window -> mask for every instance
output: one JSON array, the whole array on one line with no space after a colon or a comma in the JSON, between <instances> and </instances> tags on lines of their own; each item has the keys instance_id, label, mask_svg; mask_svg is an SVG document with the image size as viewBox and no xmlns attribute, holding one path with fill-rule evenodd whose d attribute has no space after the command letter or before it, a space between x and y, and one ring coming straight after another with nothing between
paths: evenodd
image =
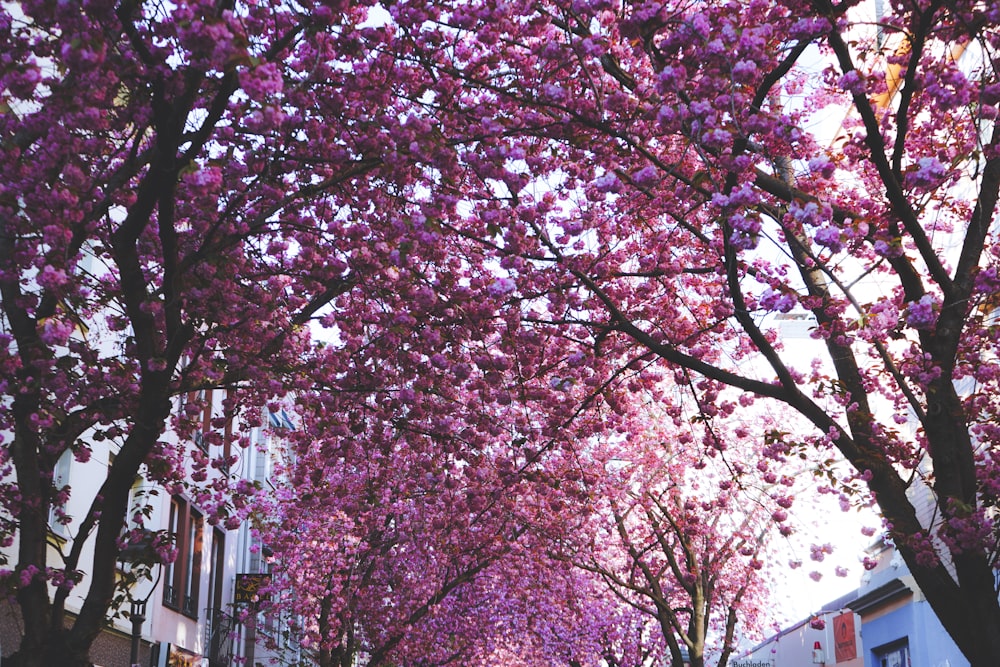
<instances>
[{"instance_id":1,"label":"window","mask_svg":"<svg viewBox=\"0 0 1000 667\"><path fill-rule=\"evenodd\" d=\"M211 566L210 584L208 592L209 598L209 607L219 609L223 608L223 594L224 578L226 563L225 558L226 554L225 533L217 528L212 531Z\"/></svg>"},{"instance_id":2,"label":"window","mask_svg":"<svg viewBox=\"0 0 1000 667\"><path fill-rule=\"evenodd\" d=\"M205 435L211 431L211 425L213 393L212 390L198 390L192 394L189 398L195 406L200 407L201 413L194 415L195 423L195 430L192 437L196 446L206 453L209 451L209 442Z\"/></svg>"},{"instance_id":3,"label":"window","mask_svg":"<svg viewBox=\"0 0 1000 667\"><path fill-rule=\"evenodd\" d=\"M178 414L181 418L190 420L193 426L192 439L195 445L207 453L209 449L209 443L206 434L210 431L213 407L213 391L204 389L180 394L177 399Z\"/></svg>"},{"instance_id":4,"label":"window","mask_svg":"<svg viewBox=\"0 0 1000 667\"><path fill-rule=\"evenodd\" d=\"M270 452L273 448L273 444L270 440L270 436L268 436L268 444L267 448L257 448L254 452L255 461L254 469L253 480L263 482L268 480L270 469L269 462Z\"/></svg>"},{"instance_id":5,"label":"window","mask_svg":"<svg viewBox=\"0 0 1000 667\"><path fill-rule=\"evenodd\" d=\"M175 546L178 550L178 556L171 562L166 565L164 575L163 601L164 605L174 608L178 606L179 599L177 581L179 572L178 561L180 557L180 537L179 524L181 512L181 501L175 498L171 500L168 524L168 531L175 539Z\"/></svg>"},{"instance_id":6,"label":"window","mask_svg":"<svg viewBox=\"0 0 1000 667\"><path fill-rule=\"evenodd\" d=\"M230 473L231 463L230 458L232 454L233 426L233 417L227 413L225 423L223 439L222 452L223 465L221 469L223 473L227 475Z\"/></svg>"},{"instance_id":7,"label":"window","mask_svg":"<svg viewBox=\"0 0 1000 667\"><path fill-rule=\"evenodd\" d=\"M193 440L196 446L204 452L208 454L209 445L204 431L195 431L193 435Z\"/></svg>"},{"instance_id":8,"label":"window","mask_svg":"<svg viewBox=\"0 0 1000 667\"><path fill-rule=\"evenodd\" d=\"M150 551L152 543L152 533L147 526L147 519L151 516L152 508L148 498L157 494L156 490L148 490L145 485L145 479L138 474L134 479L129 491L128 502L128 511L121 527L120 539L127 544L120 552L118 561L123 572L131 571L132 564L145 559L152 555Z\"/></svg>"},{"instance_id":9,"label":"window","mask_svg":"<svg viewBox=\"0 0 1000 667\"><path fill-rule=\"evenodd\" d=\"M69 485L70 470L73 459L73 452L67 448L60 457L54 466L52 483L53 489L52 505L49 510L48 524L53 534L61 538L66 537L68 532L66 522L68 518L65 514L66 504L63 489Z\"/></svg>"},{"instance_id":10,"label":"window","mask_svg":"<svg viewBox=\"0 0 1000 667\"><path fill-rule=\"evenodd\" d=\"M184 574L184 594L182 602L182 608L184 613L190 616L197 617L198 613L198 603L200 584L201 562L203 539L203 520L199 513L192 511L189 517L188 528L188 536L186 552L187 559Z\"/></svg>"},{"instance_id":11,"label":"window","mask_svg":"<svg viewBox=\"0 0 1000 667\"><path fill-rule=\"evenodd\" d=\"M152 512L151 497L157 495L156 491L149 488L141 475L136 475L129 492L128 506L129 508L123 528L123 532L142 526L146 528L146 524Z\"/></svg>"},{"instance_id":12,"label":"window","mask_svg":"<svg viewBox=\"0 0 1000 667\"><path fill-rule=\"evenodd\" d=\"M176 497L171 500L168 529L174 537L177 556L174 561L166 566L164 574L163 604L192 618L197 618L201 578L204 521L202 515L184 500Z\"/></svg>"},{"instance_id":13,"label":"window","mask_svg":"<svg viewBox=\"0 0 1000 667\"><path fill-rule=\"evenodd\" d=\"M873 651L876 667L910 667L910 662L907 642L904 640L903 642L894 644L876 649Z\"/></svg>"},{"instance_id":14,"label":"window","mask_svg":"<svg viewBox=\"0 0 1000 667\"><path fill-rule=\"evenodd\" d=\"M211 568L207 605L209 616L208 621L209 639L207 643L209 662L210 667L229 665L228 653L231 640L228 636L233 618L223 611L223 591L225 576L226 556L225 533L216 528L212 530L212 537L210 563Z\"/></svg>"}]
</instances>

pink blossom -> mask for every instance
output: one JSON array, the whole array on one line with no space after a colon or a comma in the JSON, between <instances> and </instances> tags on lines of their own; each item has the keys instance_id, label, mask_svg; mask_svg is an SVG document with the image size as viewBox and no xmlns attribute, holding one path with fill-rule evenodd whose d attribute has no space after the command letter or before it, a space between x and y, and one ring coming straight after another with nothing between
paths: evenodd
<instances>
[{"instance_id":1,"label":"pink blossom","mask_svg":"<svg viewBox=\"0 0 1000 667\"><path fill-rule=\"evenodd\" d=\"M599 192L606 193L610 193L619 192L622 188L622 184L617 175L612 172L609 172L597 178L594 182L594 186Z\"/></svg>"},{"instance_id":2,"label":"pink blossom","mask_svg":"<svg viewBox=\"0 0 1000 667\"><path fill-rule=\"evenodd\" d=\"M833 227L822 227L815 232L814 239L818 245L825 246L834 252L840 252L844 247L842 239L842 231Z\"/></svg>"},{"instance_id":3,"label":"pink blossom","mask_svg":"<svg viewBox=\"0 0 1000 667\"><path fill-rule=\"evenodd\" d=\"M42 322L39 333L42 341L48 345L55 346L65 345L69 340L75 328L70 320L62 320L55 318L48 318Z\"/></svg>"},{"instance_id":4,"label":"pink blossom","mask_svg":"<svg viewBox=\"0 0 1000 667\"><path fill-rule=\"evenodd\" d=\"M858 70L850 70L842 75L839 81L840 87L854 95L861 95L865 94L866 88L866 83L864 78Z\"/></svg>"},{"instance_id":5,"label":"pink blossom","mask_svg":"<svg viewBox=\"0 0 1000 667\"><path fill-rule=\"evenodd\" d=\"M28 587L40 572L40 571L35 565L27 565L18 572L19 581L21 587Z\"/></svg>"},{"instance_id":6,"label":"pink blossom","mask_svg":"<svg viewBox=\"0 0 1000 667\"><path fill-rule=\"evenodd\" d=\"M64 269L54 267L46 263L39 272L37 278L39 284L48 289L56 289L64 285L69 281L69 277Z\"/></svg>"},{"instance_id":7,"label":"pink blossom","mask_svg":"<svg viewBox=\"0 0 1000 667\"><path fill-rule=\"evenodd\" d=\"M787 293L777 293L768 287L761 296L759 302L762 307L768 310L786 313L791 311L797 303L796 295Z\"/></svg>"},{"instance_id":8,"label":"pink blossom","mask_svg":"<svg viewBox=\"0 0 1000 667\"><path fill-rule=\"evenodd\" d=\"M907 173L906 180L907 184L913 187L918 187L925 188L934 186L940 183L946 175L946 168L940 161L932 157L924 157L919 159L915 169Z\"/></svg>"},{"instance_id":9,"label":"pink blossom","mask_svg":"<svg viewBox=\"0 0 1000 667\"><path fill-rule=\"evenodd\" d=\"M917 301L911 302L907 305L906 314L906 321L908 325L916 329L928 329L933 327L937 319L937 311L939 307L939 303L937 299L930 294L926 294Z\"/></svg>"},{"instance_id":10,"label":"pink blossom","mask_svg":"<svg viewBox=\"0 0 1000 667\"><path fill-rule=\"evenodd\" d=\"M268 62L240 73L240 83L246 93L254 100L261 100L273 94L280 93L283 88L283 79L281 71L276 62Z\"/></svg>"},{"instance_id":11,"label":"pink blossom","mask_svg":"<svg viewBox=\"0 0 1000 667\"><path fill-rule=\"evenodd\" d=\"M818 174L823 178L832 178L835 172L835 165L827 156L820 156L822 157L811 158L808 163L810 171Z\"/></svg>"},{"instance_id":12,"label":"pink blossom","mask_svg":"<svg viewBox=\"0 0 1000 667\"><path fill-rule=\"evenodd\" d=\"M513 292L516 288L516 282L509 278L496 278L488 289L490 293L495 296L504 296Z\"/></svg>"}]
</instances>

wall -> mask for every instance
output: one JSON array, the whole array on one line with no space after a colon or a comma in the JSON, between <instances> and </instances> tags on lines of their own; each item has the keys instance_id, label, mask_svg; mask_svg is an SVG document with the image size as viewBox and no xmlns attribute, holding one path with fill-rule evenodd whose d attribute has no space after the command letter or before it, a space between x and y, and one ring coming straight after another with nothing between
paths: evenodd
<instances>
[{"instance_id":1,"label":"wall","mask_svg":"<svg viewBox=\"0 0 1000 667\"><path fill-rule=\"evenodd\" d=\"M865 667L882 667L880 658L884 649L905 644L908 649L909 667L969 667L968 663L943 627L911 576L906 565L891 544L879 541L868 552L877 562L874 568L864 576L857 600L848 604L861 615L864 645Z\"/></svg>"},{"instance_id":2,"label":"wall","mask_svg":"<svg viewBox=\"0 0 1000 667\"><path fill-rule=\"evenodd\" d=\"M823 628L814 627L812 619L805 620L760 644L747 654L730 662L730 667L809 667L813 665L819 665L823 667L864 667L864 658L861 639L861 619L849 610L842 610L839 604L834 608L830 608L816 615L815 619ZM853 622L853 637L856 657L837 662L835 648L835 629L845 613ZM814 662L814 647L818 641L822 652L819 656L822 662ZM850 645L849 638L844 644Z\"/></svg>"},{"instance_id":3,"label":"wall","mask_svg":"<svg viewBox=\"0 0 1000 667\"><path fill-rule=\"evenodd\" d=\"M910 597L910 603L883 614L862 616L865 651L865 667L879 667L878 654L880 649L898 642L905 641L909 648L910 667L970 667L968 663L945 631L927 602L919 594Z\"/></svg>"}]
</instances>

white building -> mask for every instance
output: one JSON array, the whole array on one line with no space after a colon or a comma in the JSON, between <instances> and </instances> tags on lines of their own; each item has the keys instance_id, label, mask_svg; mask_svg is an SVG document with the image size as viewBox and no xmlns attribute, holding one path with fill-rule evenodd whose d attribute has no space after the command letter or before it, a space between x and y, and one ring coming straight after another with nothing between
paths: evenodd
<instances>
[{"instance_id":1,"label":"white building","mask_svg":"<svg viewBox=\"0 0 1000 667\"><path fill-rule=\"evenodd\" d=\"M208 523L208 513L186 489L175 493L146 479L144 466L132 488L132 505L129 516L142 513L142 527L152 535L159 531L170 531L178 554L174 562L150 567L151 580L143 577L120 600L112 618L91 649L91 660L102 667L125 667L131 664L135 629L138 630L138 664L154 667L227 667L244 658L247 664L271 664L272 657L289 666L298 662L298 647L271 625L257 629L252 619L239 620L248 605L235 603L238 578L249 583L267 571L266 550L256 543L246 522L234 529ZM107 475L107 469L118 449L109 439L94 443L90 461L76 462L68 452L57 468L58 485L69 485L72 490L62 523L52 516L49 563L59 563L59 550L69 547L78 527L73 517L83 516ZM211 444L201 433L184 445L190 454L198 448L213 457L234 457L235 463L227 469L209 468L209 476L227 475L255 483L265 492L284 429L293 427L284 410L247 432L250 444L245 450L230 444ZM20 613L16 605L0 600L0 655L7 656L16 651L20 636ZM122 578L139 575L151 552L147 549L128 549L117 566ZM203 418L205 432L212 428L212 418L221 416L222 390L208 393ZM66 607L70 617L81 608L87 589L87 578L71 592ZM278 636L277 649L264 649L265 640ZM92 557L92 545L85 544L82 564ZM132 611L142 612L142 622L133 627ZM176 408L182 410L186 397L175 400ZM224 429L238 428L230 421Z\"/></svg>"}]
</instances>

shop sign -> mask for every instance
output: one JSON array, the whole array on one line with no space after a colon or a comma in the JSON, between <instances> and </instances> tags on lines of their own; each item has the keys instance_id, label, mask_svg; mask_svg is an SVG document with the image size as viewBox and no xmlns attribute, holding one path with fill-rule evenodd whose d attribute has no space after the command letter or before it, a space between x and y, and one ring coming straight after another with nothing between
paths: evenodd
<instances>
[{"instance_id":1,"label":"shop sign","mask_svg":"<svg viewBox=\"0 0 1000 667\"><path fill-rule=\"evenodd\" d=\"M234 598L234 603L253 603L259 601L258 595L260 590L270 585L271 581L271 574L237 574Z\"/></svg>"},{"instance_id":2,"label":"shop sign","mask_svg":"<svg viewBox=\"0 0 1000 667\"><path fill-rule=\"evenodd\" d=\"M199 667L202 663L202 656L171 644L169 648L167 663L168 667Z\"/></svg>"},{"instance_id":3,"label":"shop sign","mask_svg":"<svg viewBox=\"0 0 1000 667\"><path fill-rule=\"evenodd\" d=\"M835 617L833 621L835 648L835 659L837 663L845 662L857 658L856 635L854 621L854 615L851 611Z\"/></svg>"}]
</instances>

